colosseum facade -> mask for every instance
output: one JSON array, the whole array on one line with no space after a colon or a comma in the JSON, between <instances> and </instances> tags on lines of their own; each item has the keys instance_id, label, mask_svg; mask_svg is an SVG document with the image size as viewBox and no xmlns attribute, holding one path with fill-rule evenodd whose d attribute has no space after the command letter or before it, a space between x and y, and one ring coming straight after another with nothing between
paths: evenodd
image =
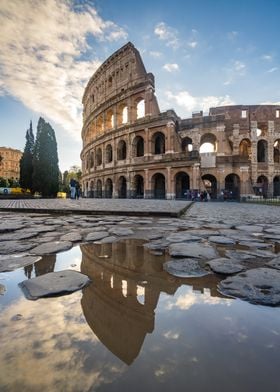
<instances>
[{"instance_id":1,"label":"colosseum facade","mask_svg":"<svg viewBox=\"0 0 280 392\"><path fill-rule=\"evenodd\" d=\"M82 136L83 146L81 154L82 166L82 187L84 196L102 198L193 198L206 189L213 199L222 197L236 199L241 197L257 195L267 197L280 195L280 106L272 105L237 105L211 108L208 115L204 115L202 111L193 113L192 118L182 119L172 110L160 112L155 93L154 75L147 73L139 52L132 44L128 43L113 54L102 64L89 81L83 97L83 123Z\"/></svg>"}]
</instances>

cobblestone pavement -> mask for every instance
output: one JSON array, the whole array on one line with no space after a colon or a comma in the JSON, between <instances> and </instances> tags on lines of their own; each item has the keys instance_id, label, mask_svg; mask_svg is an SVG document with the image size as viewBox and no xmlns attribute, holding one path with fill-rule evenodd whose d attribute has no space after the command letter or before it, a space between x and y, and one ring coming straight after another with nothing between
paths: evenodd
<instances>
[{"instance_id":1,"label":"cobblestone pavement","mask_svg":"<svg viewBox=\"0 0 280 392\"><path fill-rule=\"evenodd\" d=\"M163 266L169 274L186 278L197 278L206 274L215 275L226 279L221 281L218 288L223 295L240 297L254 303L273 306L280 305L280 209L276 206L210 202L194 203L180 218L148 216L141 217L131 215L145 209L145 213L163 211L168 208L185 207L187 202L127 200L101 200L41 200L23 201L26 206L34 212L21 212L17 210L18 201L1 202L13 211L7 211L0 208L0 272L10 271L34 263L43 256L65 251L76 245L85 243L102 244L115 244L124 239L132 239L143 240L144 251L159 256L164 256L167 264ZM70 214L52 215L55 205L58 211L75 206L77 212ZM80 215L81 207L89 209L90 214ZM99 214L94 215L92 206L99 206ZM107 207L108 213L114 209L114 214L100 214ZM127 210L127 216L123 216Z\"/></svg>"},{"instance_id":2,"label":"cobblestone pavement","mask_svg":"<svg viewBox=\"0 0 280 392\"><path fill-rule=\"evenodd\" d=\"M132 199L81 199L77 200L65 199L48 199L0 200L0 210L21 210L31 212L31 210L43 212L67 212L84 213L113 214L118 214L153 215L157 216L161 215L170 216L179 216L184 210L190 206L191 202L186 201L164 200Z\"/></svg>"}]
</instances>

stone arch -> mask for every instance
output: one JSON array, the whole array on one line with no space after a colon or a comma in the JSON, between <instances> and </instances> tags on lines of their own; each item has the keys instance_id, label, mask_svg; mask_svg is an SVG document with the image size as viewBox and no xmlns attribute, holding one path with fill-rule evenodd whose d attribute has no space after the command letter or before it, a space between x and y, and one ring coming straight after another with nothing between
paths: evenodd
<instances>
[{"instance_id":1,"label":"stone arch","mask_svg":"<svg viewBox=\"0 0 280 392\"><path fill-rule=\"evenodd\" d=\"M144 178L140 175L138 174L134 176L133 183L133 197L138 198L143 198L144 196Z\"/></svg>"},{"instance_id":2,"label":"stone arch","mask_svg":"<svg viewBox=\"0 0 280 392\"><path fill-rule=\"evenodd\" d=\"M187 198L187 191L189 191L190 185L190 179L188 174L184 172L178 172L175 176L175 197L178 198Z\"/></svg>"},{"instance_id":3,"label":"stone arch","mask_svg":"<svg viewBox=\"0 0 280 392\"><path fill-rule=\"evenodd\" d=\"M165 137L164 133L160 132L156 132L153 136L152 138L153 152L155 154L164 154L165 152Z\"/></svg>"},{"instance_id":4,"label":"stone arch","mask_svg":"<svg viewBox=\"0 0 280 392\"><path fill-rule=\"evenodd\" d=\"M274 197L279 196L280 196L280 176L278 175L279 176L275 176L273 180L273 195Z\"/></svg>"},{"instance_id":5,"label":"stone arch","mask_svg":"<svg viewBox=\"0 0 280 392\"><path fill-rule=\"evenodd\" d=\"M240 178L237 174L231 173L225 177L225 182L224 199L234 200L238 200L240 197Z\"/></svg>"},{"instance_id":6,"label":"stone arch","mask_svg":"<svg viewBox=\"0 0 280 392\"><path fill-rule=\"evenodd\" d=\"M117 160L125 160L127 155L127 151L126 142L124 140L120 140L118 144L117 151Z\"/></svg>"},{"instance_id":7,"label":"stone arch","mask_svg":"<svg viewBox=\"0 0 280 392\"><path fill-rule=\"evenodd\" d=\"M113 158L113 153L112 146L111 144L107 144L105 150L105 163L109 163L112 162Z\"/></svg>"},{"instance_id":8,"label":"stone arch","mask_svg":"<svg viewBox=\"0 0 280 392\"><path fill-rule=\"evenodd\" d=\"M242 157L246 158L250 158L251 156L251 141L249 139L245 138L246 139L242 139L239 145L239 155Z\"/></svg>"},{"instance_id":9,"label":"stone arch","mask_svg":"<svg viewBox=\"0 0 280 392\"><path fill-rule=\"evenodd\" d=\"M108 130L114 128L114 113L112 109L109 109L106 113L105 126L106 130Z\"/></svg>"},{"instance_id":10,"label":"stone arch","mask_svg":"<svg viewBox=\"0 0 280 392\"><path fill-rule=\"evenodd\" d=\"M274 163L280 163L280 139L276 139L278 140L275 140L274 145Z\"/></svg>"},{"instance_id":11,"label":"stone arch","mask_svg":"<svg viewBox=\"0 0 280 392\"><path fill-rule=\"evenodd\" d=\"M268 189L268 180L266 176L262 175L257 178L257 188L256 193L259 195L264 197L265 198L267 197Z\"/></svg>"},{"instance_id":12,"label":"stone arch","mask_svg":"<svg viewBox=\"0 0 280 392\"><path fill-rule=\"evenodd\" d=\"M90 153L89 163L89 167L92 168L94 167L94 154L92 150Z\"/></svg>"},{"instance_id":13,"label":"stone arch","mask_svg":"<svg viewBox=\"0 0 280 392\"><path fill-rule=\"evenodd\" d=\"M142 97L140 98L136 101L136 119L139 119L145 117L145 101Z\"/></svg>"},{"instance_id":14,"label":"stone arch","mask_svg":"<svg viewBox=\"0 0 280 392\"><path fill-rule=\"evenodd\" d=\"M200 146L199 151L200 153L217 152L217 139L215 135L211 133L207 133L203 135L202 136L200 140Z\"/></svg>"},{"instance_id":15,"label":"stone arch","mask_svg":"<svg viewBox=\"0 0 280 392\"><path fill-rule=\"evenodd\" d=\"M257 162L267 162L268 160L268 144L266 140L262 139L258 141L257 146Z\"/></svg>"},{"instance_id":16,"label":"stone arch","mask_svg":"<svg viewBox=\"0 0 280 392\"><path fill-rule=\"evenodd\" d=\"M135 137L132 144L132 156L135 157L139 157L144 156L144 141L143 137L138 135L138 136Z\"/></svg>"},{"instance_id":17,"label":"stone arch","mask_svg":"<svg viewBox=\"0 0 280 392\"><path fill-rule=\"evenodd\" d=\"M101 179L98 179L96 182L96 192L95 197L98 198L102 198L102 183Z\"/></svg>"},{"instance_id":18,"label":"stone arch","mask_svg":"<svg viewBox=\"0 0 280 392\"><path fill-rule=\"evenodd\" d=\"M121 198L126 198L127 196L127 181L125 177L126 176L120 176L118 180L118 197Z\"/></svg>"},{"instance_id":19,"label":"stone arch","mask_svg":"<svg viewBox=\"0 0 280 392\"><path fill-rule=\"evenodd\" d=\"M94 196L94 181L92 181L94 180L90 181L90 185L88 197L93 198Z\"/></svg>"},{"instance_id":20,"label":"stone arch","mask_svg":"<svg viewBox=\"0 0 280 392\"><path fill-rule=\"evenodd\" d=\"M106 182L105 183L105 198L112 198L113 192L113 183L111 179L112 178L107 178Z\"/></svg>"},{"instance_id":21,"label":"stone arch","mask_svg":"<svg viewBox=\"0 0 280 392\"><path fill-rule=\"evenodd\" d=\"M103 133L104 130L103 125L104 127L103 122L103 116L101 115L99 116L98 117L96 121L96 130L97 134Z\"/></svg>"},{"instance_id":22,"label":"stone arch","mask_svg":"<svg viewBox=\"0 0 280 392\"><path fill-rule=\"evenodd\" d=\"M126 102L123 102L119 104L117 108L117 122L118 126L123 125L121 124L126 124L128 121L128 107Z\"/></svg>"},{"instance_id":23,"label":"stone arch","mask_svg":"<svg viewBox=\"0 0 280 392\"><path fill-rule=\"evenodd\" d=\"M209 194L212 200L217 198L217 180L215 176L210 174L206 174L201 177L205 188L206 190Z\"/></svg>"},{"instance_id":24,"label":"stone arch","mask_svg":"<svg viewBox=\"0 0 280 392\"><path fill-rule=\"evenodd\" d=\"M191 138L187 137L183 138L181 144L183 153L184 152L189 152L193 150L193 143Z\"/></svg>"},{"instance_id":25,"label":"stone arch","mask_svg":"<svg viewBox=\"0 0 280 392\"><path fill-rule=\"evenodd\" d=\"M102 164L102 149L99 147L96 152L96 165L99 166Z\"/></svg>"},{"instance_id":26,"label":"stone arch","mask_svg":"<svg viewBox=\"0 0 280 392\"><path fill-rule=\"evenodd\" d=\"M165 199L166 195L165 182L165 176L161 173L155 173L152 177L151 181L152 189L152 193L154 198L157 199Z\"/></svg>"}]
</instances>

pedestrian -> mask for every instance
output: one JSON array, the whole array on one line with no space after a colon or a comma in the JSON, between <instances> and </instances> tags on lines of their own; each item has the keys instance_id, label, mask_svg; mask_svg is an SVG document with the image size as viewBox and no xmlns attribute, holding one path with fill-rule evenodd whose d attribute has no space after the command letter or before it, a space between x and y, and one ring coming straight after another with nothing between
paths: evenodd
<instances>
[{"instance_id":1,"label":"pedestrian","mask_svg":"<svg viewBox=\"0 0 280 392\"><path fill-rule=\"evenodd\" d=\"M78 181L76 181L75 190L76 191L75 196L76 199L79 199L80 193L80 185Z\"/></svg>"},{"instance_id":2,"label":"pedestrian","mask_svg":"<svg viewBox=\"0 0 280 392\"><path fill-rule=\"evenodd\" d=\"M74 178L71 178L70 181L70 197L71 199L75 199L76 195L76 182Z\"/></svg>"}]
</instances>

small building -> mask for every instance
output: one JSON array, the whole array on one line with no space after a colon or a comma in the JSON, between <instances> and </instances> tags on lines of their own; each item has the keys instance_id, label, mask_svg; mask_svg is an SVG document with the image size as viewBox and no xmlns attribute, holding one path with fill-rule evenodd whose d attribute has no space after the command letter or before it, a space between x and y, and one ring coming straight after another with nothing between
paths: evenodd
<instances>
[{"instance_id":1,"label":"small building","mask_svg":"<svg viewBox=\"0 0 280 392\"><path fill-rule=\"evenodd\" d=\"M19 150L7 147L0 147L0 177L7 179L13 179L17 181L19 180L20 174L20 167L19 163L22 156L22 152Z\"/></svg>"},{"instance_id":2,"label":"small building","mask_svg":"<svg viewBox=\"0 0 280 392\"><path fill-rule=\"evenodd\" d=\"M202 111L194 113L191 118L182 119L172 110L160 112L155 93L154 75L147 73L139 52L132 44L128 43L113 54L101 65L88 82L83 98L83 123L82 136L83 146L81 154L82 166L82 184L83 194L87 197L126 198L192 198L205 191L213 198L238 199L243 196L259 195L264 197L280 195L280 105L236 105L211 108L206 116Z\"/></svg>"}]
</instances>

